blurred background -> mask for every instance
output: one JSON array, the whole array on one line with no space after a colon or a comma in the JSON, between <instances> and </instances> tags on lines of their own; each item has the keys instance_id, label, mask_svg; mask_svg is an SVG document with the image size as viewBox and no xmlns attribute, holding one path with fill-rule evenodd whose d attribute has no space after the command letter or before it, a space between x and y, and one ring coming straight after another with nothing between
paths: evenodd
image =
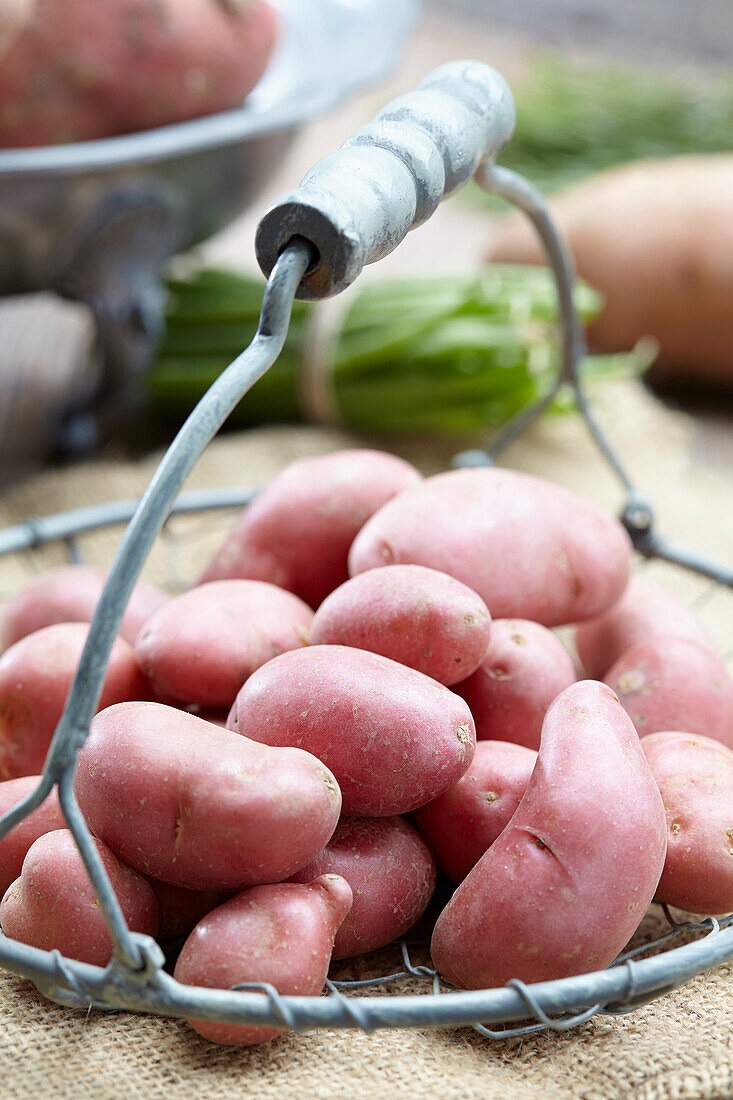
<instances>
[{"instance_id":1,"label":"blurred background","mask_svg":"<svg viewBox=\"0 0 733 1100\"><path fill-rule=\"evenodd\" d=\"M271 42L253 36L246 76L253 88L240 109L242 84L211 111L185 105L186 73L170 73L170 116L152 118L133 102L125 119L92 118L71 95L63 120L35 126L46 107L28 91L35 62L22 17L5 23L0 6L0 451L5 485L44 465L102 456L137 456L164 444L206 387L253 335L262 286L253 250L256 223L268 204L394 96L416 85L430 69L451 58L479 57L507 76L518 102L516 135L499 160L529 177L552 199L553 210L575 253L581 282L577 303L589 325L588 385L601 402L606 379L640 376L664 400L694 413L694 461L733 470L733 7L724 0L290 0L280 3ZM530 232L473 185L367 272L339 311L299 305L283 358L232 418L232 427L297 422L324 415L302 391L302 363L319 348L321 381L330 389L328 417L389 447L390 437L455 437L456 450L482 438L550 384L558 363L552 283L535 266L543 261ZM73 23L59 47L67 59L78 50L85 59L84 20ZM105 0L108 17L133 0ZM559 400L549 415L568 415L569 403Z\"/></svg>"}]
</instances>

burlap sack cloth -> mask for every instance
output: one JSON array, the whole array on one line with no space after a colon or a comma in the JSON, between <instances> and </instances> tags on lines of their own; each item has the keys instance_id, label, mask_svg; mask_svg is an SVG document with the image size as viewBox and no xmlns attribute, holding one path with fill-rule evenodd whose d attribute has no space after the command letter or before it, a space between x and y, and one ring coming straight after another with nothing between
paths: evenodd
<instances>
[{"instance_id":1,"label":"burlap sack cloth","mask_svg":"<svg viewBox=\"0 0 733 1100\"><path fill-rule=\"evenodd\" d=\"M370 1037L351 1031L323 1031L284 1036L259 1048L241 1050L216 1047L195 1036L182 1021L100 1012L81 1013L61 1008L43 1000L27 982L5 974L0 977L0 1096L5 1099L81 1097L105 1100L118 1097L217 1098L250 1095L264 1098L369 1096L374 1098L419 1097L550 1100L627 1098L708 1100L733 1096L733 985L730 967L722 967L625 1018L597 1018L571 1033L493 1042L468 1029L381 1031ZM733 482L690 466L690 427L685 418L662 409L634 383L605 388L602 415L637 481L656 505L661 530L722 560L733 561ZM305 428L264 430L223 438L208 449L187 487L261 483L294 457L356 442L338 433ZM146 484L155 463L102 462L39 477L8 495L0 508L1 523L108 499L136 496ZM576 418L547 418L505 456L508 464L556 479L615 508L619 494ZM200 517L175 522L155 553L146 576L186 580L218 542L231 517ZM30 571L63 559L57 548L0 564L0 586L7 593ZM701 610L726 651L733 641L730 596L713 594ZM449 451L443 444L395 447L429 471L444 468ZM120 536L116 531L85 537L81 544L90 561L108 562ZM708 586L675 570L644 565L691 599Z\"/></svg>"}]
</instances>

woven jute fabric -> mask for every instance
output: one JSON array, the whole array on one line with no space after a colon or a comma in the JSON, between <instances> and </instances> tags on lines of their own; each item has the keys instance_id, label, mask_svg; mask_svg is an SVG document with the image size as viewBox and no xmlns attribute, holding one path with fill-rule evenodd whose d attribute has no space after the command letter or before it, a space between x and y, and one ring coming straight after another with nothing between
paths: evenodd
<instances>
[{"instance_id":1,"label":"woven jute fabric","mask_svg":"<svg viewBox=\"0 0 733 1100\"><path fill-rule=\"evenodd\" d=\"M372 1035L333 1030L286 1035L264 1046L243 1050L213 1046L196 1036L183 1021L120 1013L80 1012L59 1007L43 999L27 980L0 973L0 1097L5 1100L80 1098L159 1097L180 1100L238 1097L397 1098L584 1100L722 1100L733 1096L733 972L726 966L701 976L669 995L624 1017L599 1017L571 1032L492 1041L469 1029L381 1030ZM672 538L725 561L733 561L733 481L693 467L690 457L690 426L684 417L662 408L636 383L617 383L604 388L601 415L637 484L656 506L659 528ZM222 438L209 447L186 487L261 484L295 457L363 443L335 430L267 429ZM0 504L0 524L100 501L136 497L145 487L156 462L129 463L107 460L45 474L14 489ZM505 455L506 464L549 477L616 509L622 496L577 417L547 417ZM188 583L231 523L232 515L201 515L172 521L151 557L145 576L176 585ZM733 646L733 598L672 567L646 564L642 567L686 599L695 600L725 653ZM50 547L0 561L0 591L7 596L35 571L66 560L62 547ZM444 468L453 448L446 444L389 444L428 472ZM79 542L86 557L95 564L108 565L121 536L119 529L86 535ZM404 982L399 992L425 992L425 985ZM377 961L387 972L397 960L387 952Z\"/></svg>"}]
</instances>

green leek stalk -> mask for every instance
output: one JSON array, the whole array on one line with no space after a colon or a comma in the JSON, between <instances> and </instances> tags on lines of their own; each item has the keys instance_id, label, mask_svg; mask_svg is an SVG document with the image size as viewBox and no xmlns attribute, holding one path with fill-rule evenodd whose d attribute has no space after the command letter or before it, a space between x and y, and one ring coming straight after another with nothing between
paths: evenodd
<instances>
[{"instance_id":1,"label":"green leek stalk","mask_svg":"<svg viewBox=\"0 0 733 1100\"><path fill-rule=\"evenodd\" d=\"M375 281L355 291L326 344L325 361L314 365L325 373L340 424L368 434L402 433L465 435L502 423L552 384L558 368L556 291L551 276L544 269L497 264L476 275ZM204 270L184 279L171 279L168 285L167 332L146 376L146 388L156 408L171 416L183 418L232 359L251 341L256 329L262 297L262 280L225 271ZM319 304L295 303L286 344L277 362L244 398L230 419L236 425L298 422L309 418L302 399L302 365L312 353L312 328ZM634 373L649 363L643 351L620 356L588 357L582 368L591 375ZM575 289L575 305L586 322L602 308L599 294L580 282Z\"/></svg>"}]
</instances>

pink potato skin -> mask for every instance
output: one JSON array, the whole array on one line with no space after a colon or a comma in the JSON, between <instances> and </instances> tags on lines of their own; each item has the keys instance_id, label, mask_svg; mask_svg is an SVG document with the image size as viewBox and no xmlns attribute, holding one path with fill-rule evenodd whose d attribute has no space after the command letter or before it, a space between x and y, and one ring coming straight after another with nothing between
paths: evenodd
<instances>
[{"instance_id":1,"label":"pink potato skin","mask_svg":"<svg viewBox=\"0 0 733 1100\"><path fill-rule=\"evenodd\" d=\"M502 740L535 749L539 748L542 725L547 708L557 695L577 680L572 660L560 641L551 631L537 623L518 619L494 620L489 650L479 669L456 689L468 704L474 717L478 740Z\"/></svg>"},{"instance_id":2,"label":"pink potato skin","mask_svg":"<svg viewBox=\"0 0 733 1100\"><path fill-rule=\"evenodd\" d=\"M324 873L338 874L348 882L353 894L353 905L337 932L333 949L333 959L347 958L377 949L399 938L413 926L428 906L436 885L436 866L432 853L417 831L399 816L384 818L342 818L332 838L320 854L288 881L305 883Z\"/></svg>"},{"instance_id":3,"label":"pink potato skin","mask_svg":"<svg viewBox=\"0 0 733 1100\"><path fill-rule=\"evenodd\" d=\"M0 905L0 923L8 937L44 950L58 949L64 956L94 965L105 966L111 959L113 947L102 912L71 832L65 829L47 833L34 842L26 855L20 877L7 890ZM152 889L143 877L119 861L103 843L95 839L95 843L130 930L152 936L156 936L158 925L157 905Z\"/></svg>"},{"instance_id":4,"label":"pink potato skin","mask_svg":"<svg viewBox=\"0 0 733 1100\"><path fill-rule=\"evenodd\" d=\"M348 579L347 559L350 546L361 527L379 508L398 493L421 479L415 467L395 456L377 451L353 449L299 460L291 464L269 483L243 513L242 518L204 571L199 583L226 578L250 578L269 582L294 593L315 609L331 591Z\"/></svg>"},{"instance_id":5,"label":"pink potato skin","mask_svg":"<svg viewBox=\"0 0 733 1100\"><path fill-rule=\"evenodd\" d=\"M0 897L20 875L24 858L32 844L41 836L49 832L66 828L66 823L59 804L55 787L43 803L14 827L0 842ZM36 789L42 777L37 775L0 782L0 819Z\"/></svg>"},{"instance_id":6,"label":"pink potato skin","mask_svg":"<svg viewBox=\"0 0 733 1100\"><path fill-rule=\"evenodd\" d=\"M62 623L45 628L20 640L0 657L0 781L40 773L76 671L89 629L89 623ZM150 698L149 685L139 670L130 644L117 637L112 649L99 705L99 710L121 701Z\"/></svg>"},{"instance_id":7,"label":"pink potato skin","mask_svg":"<svg viewBox=\"0 0 733 1100\"><path fill-rule=\"evenodd\" d=\"M632 577L621 599L602 615L579 626L576 632L576 645L583 667L590 678L602 679L613 665L627 650L655 635L671 635L688 638L704 648L713 651L714 646L708 631L689 607L665 590L642 578Z\"/></svg>"},{"instance_id":8,"label":"pink potato skin","mask_svg":"<svg viewBox=\"0 0 733 1100\"><path fill-rule=\"evenodd\" d=\"M313 646L281 655L260 668L243 686L228 718L228 728L250 739L274 746L295 745L312 753L332 770L342 791L344 814L352 816L390 816L417 808L453 785L468 768L475 750L474 722L464 701L444 686L418 672L379 655L343 646Z\"/></svg>"},{"instance_id":9,"label":"pink potato skin","mask_svg":"<svg viewBox=\"0 0 733 1100\"><path fill-rule=\"evenodd\" d=\"M88 738L79 755L75 787L79 804L94 835L100 837L123 860L149 876L187 889L232 891L287 878L314 857L330 839L338 821L341 805L340 791L332 773L311 755L297 748L275 750L236 735L188 713L155 702L112 706L95 718Z\"/></svg>"},{"instance_id":10,"label":"pink potato skin","mask_svg":"<svg viewBox=\"0 0 733 1100\"><path fill-rule=\"evenodd\" d=\"M461 884L436 922L431 947L433 962L446 979L463 988L499 987L514 977L526 982L550 980L605 968L622 949L639 924L653 898L665 862L666 824L662 801L633 726L607 685L585 680L566 689L547 711L538 758L524 797L506 828Z\"/></svg>"},{"instance_id":11,"label":"pink potato skin","mask_svg":"<svg viewBox=\"0 0 733 1100\"><path fill-rule=\"evenodd\" d=\"M458 783L436 799L416 811L413 820L435 856L442 871L457 883L461 882L503 831L516 810L525 792L537 758L536 751L511 742L483 740L477 743L475 756L468 770Z\"/></svg>"},{"instance_id":12,"label":"pink potato skin","mask_svg":"<svg viewBox=\"0 0 733 1100\"><path fill-rule=\"evenodd\" d=\"M733 752L719 742L706 737L663 731L643 737L640 742L662 796L667 818L667 855L657 894L659 900L689 912L708 915L727 914L733 910Z\"/></svg>"},{"instance_id":13,"label":"pink potato skin","mask_svg":"<svg viewBox=\"0 0 733 1100\"><path fill-rule=\"evenodd\" d=\"M354 541L348 559L352 576L382 565L416 563L448 573L475 590L485 602L494 618L523 618L554 626L599 615L619 598L628 581L632 544L622 526L611 514L554 483L504 468L461 469L431 477L390 501L367 522Z\"/></svg>"},{"instance_id":14,"label":"pink potato skin","mask_svg":"<svg viewBox=\"0 0 733 1100\"><path fill-rule=\"evenodd\" d=\"M416 565L396 565L370 570L347 581L327 597L316 613L310 633L311 644L340 644L374 652L417 670L447 686L463 681L476 670L486 653L489 644L491 617L485 604L475 592L446 574Z\"/></svg>"},{"instance_id":15,"label":"pink potato skin","mask_svg":"<svg viewBox=\"0 0 733 1100\"><path fill-rule=\"evenodd\" d=\"M299 598L273 585L257 581L229 580L200 585L173 599L147 621L136 641L135 652L140 667L156 689L165 696L215 709L229 709L242 685L253 671L275 656L305 644L313 616L311 609Z\"/></svg>"},{"instance_id":16,"label":"pink potato skin","mask_svg":"<svg viewBox=\"0 0 733 1100\"><path fill-rule=\"evenodd\" d=\"M2 628L2 647L6 649L31 633L60 622L91 622L106 579L102 572L83 565L73 565L46 572L14 596L5 607ZM168 601L168 596L153 585L140 583L134 587L118 632L132 645L144 621Z\"/></svg>"},{"instance_id":17,"label":"pink potato skin","mask_svg":"<svg viewBox=\"0 0 733 1100\"><path fill-rule=\"evenodd\" d=\"M725 666L716 655L687 639L661 635L646 639L627 651L611 668L605 678L631 717L640 735L671 730L683 730L691 734L709 737L733 748L733 684Z\"/></svg>"},{"instance_id":18,"label":"pink potato skin","mask_svg":"<svg viewBox=\"0 0 733 1100\"><path fill-rule=\"evenodd\" d=\"M191 890L169 884L153 878L148 878L158 906L158 939L164 941L188 934L202 918L231 897L231 892Z\"/></svg>"},{"instance_id":19,"label":"pink potato skin","mask_svg":"<svg viewBox=\"0 0 733 1100\"><path fill-rule=\"evenodd\" d=\"M210 0L35 0L31 16L6 48L0 69L0 146L32 146L93 139L165 125L238 106L263 74L274 43L277 23L273 10L262 0L244 4Z\"/></svg>"},{"instance_id":20,"label":"pink potato skin","mask_svg":"<svg viewBox=\"0 0 733 1100\"><path fill-rule=\"evenodd\" d=\"M285 995L316 996L322 991L327 975L335 935L352 904L351 888L339 875L325 874L306 884L286 883L260 886L245 890L213 911L198 924L184 945L173 973L177 982L188 985L227 989L243 983L268 983ZM188 1023L203 1037L222 1044L249 1045L269 1040L283 1033L284 1028L253 1025L224 1024L189 1018Z\"/></svg>"}]
</instances>

